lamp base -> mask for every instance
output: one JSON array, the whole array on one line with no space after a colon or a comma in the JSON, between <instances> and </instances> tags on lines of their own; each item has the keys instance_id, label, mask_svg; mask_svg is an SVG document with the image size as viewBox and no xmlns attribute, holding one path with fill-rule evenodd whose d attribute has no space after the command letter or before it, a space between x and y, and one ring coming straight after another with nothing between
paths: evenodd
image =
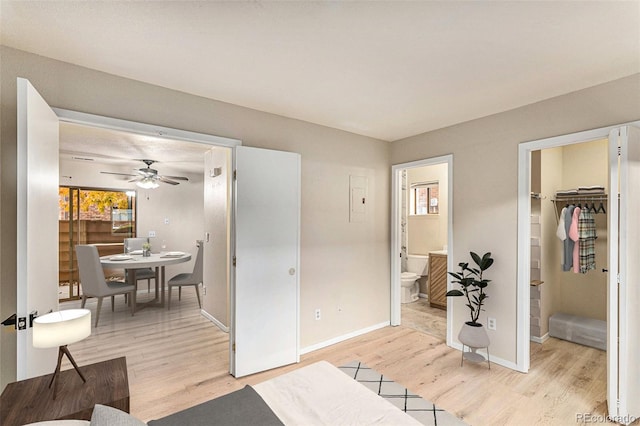
<instances>
[{"instance_id":1,"label":"lamp base","mask_svg":"<svg viewBox=\"0 0 640 426\"><path fill-rule=\"evenodd\" d=\"M56 380L60 372L62 358L63 354L65 354L73 366L76 371L80 376L84 383L86 383L86 379L82 373L79 369L77 364L67 348L67 344L59 347L58 359L56 368L54 372L51 380L49 384L49 389L53 383L54 385L53 399L55 399L57 395L57 390L58 380Z\"/></svg>"}]
</instances>

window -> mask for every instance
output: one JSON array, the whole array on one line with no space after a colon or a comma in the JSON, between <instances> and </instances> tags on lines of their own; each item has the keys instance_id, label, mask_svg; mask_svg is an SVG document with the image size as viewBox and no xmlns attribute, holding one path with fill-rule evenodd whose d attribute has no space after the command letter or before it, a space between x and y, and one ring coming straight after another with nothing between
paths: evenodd
<instances>
[{"instance_id":1,"label":"window","mask_svg":"<svg viewBox=\"0 0 640 426\"><path fill-rule=\"evenodd\" d=\"M59 279L58 288L59 300L79 299L81 293L80 289L77 265L74 248L78 244L94 244L98 245L100 255L122 253L122 243L124 238L135 236L136 206L136 199L135 192L128 192L116 190L90 189L60 186L59 191Z\"/></svg>"},{"instance_id":2,"label":"window","mask_svg":"<svg viewBox=\"0 0 640 426\"><path fill-rule=\"evenodd\" d=\"M411 185L410 198L410 215L435 215L439 214L439 183L437 182L417 183Z\"/></svg>"}]
</instances>

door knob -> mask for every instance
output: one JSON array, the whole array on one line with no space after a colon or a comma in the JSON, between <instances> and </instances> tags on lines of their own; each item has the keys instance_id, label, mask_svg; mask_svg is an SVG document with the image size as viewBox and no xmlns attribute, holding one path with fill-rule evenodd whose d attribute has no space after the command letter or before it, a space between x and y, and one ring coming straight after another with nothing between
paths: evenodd
<instances>
[{"instance_id":1,"label":"door knob","mask_svg":"<svg viewBox=\"0 0 640 426\"><path fill-rule=\"evenodd\" d=\"M293 276L294 274L295 276L295 268L290 268L289 271L289 275Z\"/></svg>"}]
</instances>

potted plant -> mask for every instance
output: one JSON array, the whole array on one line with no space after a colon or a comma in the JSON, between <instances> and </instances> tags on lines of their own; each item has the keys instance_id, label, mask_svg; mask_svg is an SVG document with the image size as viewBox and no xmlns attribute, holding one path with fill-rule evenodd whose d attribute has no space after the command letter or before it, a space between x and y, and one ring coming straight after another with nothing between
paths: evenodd
<instances>
[{"instance_id":1,"label":"potted plant","mask_svg":"<svg viewBox=\"0 0 640 426\"><path fill-rule=\"evenodd\" d=\"M466 306L470 309L470 321L465 322L458 336L461 343L471 348L473 354L481 357L481 355L475 353L475 349L488 347L489 343L489 339L486 331L482 324L478 322L480 312L484 311L483 306L485 301L488 297L485 290L491 280L484 278L483 273L495 263L489 251L481 257L474 252L470 252L471 258L478 267L470 267L468 262L462 262L457 265L461 268L459 272L448 272L455 280L451 281L460 285L460 290L456 289L448 291L445 295L454 297L465 296L467 300ZM474 356L468 357L473 360Z\"/></svg>"},{"instance_id":2,"label":"potted plant","mask_svg":"<svg viewBox=\"0 0 640 426\"><path fill-rule=\"evenodd\" d=\"M149 242L145 242L142 244L143 256L144 257L150 257L151 245Z\"/></svg>"}]
</instances>

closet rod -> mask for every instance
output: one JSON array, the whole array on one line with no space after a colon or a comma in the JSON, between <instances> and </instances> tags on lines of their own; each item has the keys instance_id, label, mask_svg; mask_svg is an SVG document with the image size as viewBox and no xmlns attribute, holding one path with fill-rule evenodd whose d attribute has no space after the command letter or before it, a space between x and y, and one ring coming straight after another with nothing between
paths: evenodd
<instances>
[{"instance_id":1,"label":"closet rod","mask_svg":"<svg viewBox=\"0 0 640 426\"><path fill-rule=\"evenodd\" d=\"M559 222L561 206L557 203L562 203L573 204L583 202L590 202L592 203L598 201L602 202L608 200L608 194L576 194L574 195L557 195L551 200L554 204L556 216L556 222Z\"/></svg>"}]
</instances>

